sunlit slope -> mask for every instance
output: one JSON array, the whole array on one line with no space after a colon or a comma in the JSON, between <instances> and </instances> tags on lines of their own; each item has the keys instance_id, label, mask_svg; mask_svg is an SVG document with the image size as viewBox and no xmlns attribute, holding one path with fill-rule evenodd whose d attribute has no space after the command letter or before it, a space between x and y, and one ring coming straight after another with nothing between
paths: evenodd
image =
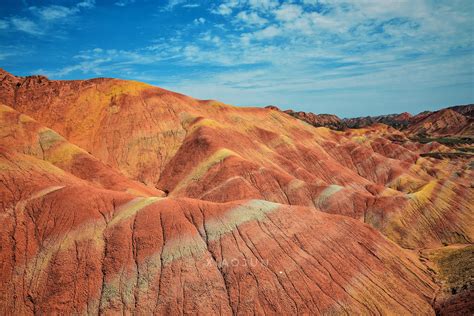
<instances>
[{"instance_id":1,"label":"sunlit slope","mask_svg":"<svg viewBox=\"0 0 474 316\"><path fill-rule=\"evenodd\" d=\"M62 170L71 173L77 177L91 182L99 187L121 191L125 191L139 195L164 195L162 191L149 187L128 178L103 163L91 155L81 148L69 142L59 134L52 130L43 126L27 115L22 114L7 106L0 104L0 145L11 150L29 155L48 162Z\"/></svg>"},{"instance_id":2,"label":"sunlit slope","mask_svg":"<svg viewBox=\"0 0 474 316\"><path fill-rule=\"evenodd\" d=\"M224 203L216 203L185 198L136 197L128 193L101 189L62 171L46 161L2 148L0 155L0 193L2 204L0 239L2 246L0 254L0 314L74 314L161 313L238 314L262 313L361 314L384 313L434 315L431 303L438 288L432 281L424 266L414 257L370 227L352 218L321 213L309 207L290 206L259 200L247 200Z\"/></svg>"},{"instance_id":3,"label":"sunlit slope","mask_svg":"<svg viewBox=\"0 0 474 316\"><path fill-rule=\"evenodd\" d=\"M312 207L326 212L345 215L367 222L404 247L417 248L456 242L473 242L473 193L469 181L472 172L468 160L449 164L419 157L422 148L409 143L399 144L400 133L383 125L370 128L337 132L324 128L315 128L280 111L258 108L240 108L213 101L202 101L138 82L109 79L97 79L85 81L50 81L42 77L19 78L12 76L1 83L14 88L2 90L1 100L20 112L25 113L62 135L70 142L90 153L105 164L117 169L130 178L167 192L173 197L186 197L217 202L226 202L247 199L260 199L279 203Z\"/></svg>"}]
</instances>

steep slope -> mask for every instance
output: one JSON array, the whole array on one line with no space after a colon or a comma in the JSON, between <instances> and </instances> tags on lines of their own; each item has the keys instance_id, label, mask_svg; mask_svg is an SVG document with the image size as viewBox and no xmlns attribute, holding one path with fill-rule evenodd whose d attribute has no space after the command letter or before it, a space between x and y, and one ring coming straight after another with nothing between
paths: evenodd
<instances>
[{"instance_id":1,"label":"steep slope","mask_svg":"<svg viewBox=\"0 0 474 316\"><path fill-rule=\"evenodd\" d=\"M122 191L127 191L139 195L164 195L164 192L146 186L142 184L127 178L118 172L105 165L94 157L82 149L70 143L61 136L52 130L44 127L30 117L20 113L7 106L0 104L0 132L1 144L8 147L9 149L24 153L49 162L58 167L73 174L78 177L96 184L104 188Z\"/></svg>"},{"instance_id":2,"label":"steep slope","mask_svg":"<svg viewBox=\"0 0 474 316\"><path fill-rule=\"evenodd\" d=\"M398 313L434 314L430 304L437 288L418 260L368 226L346 217L329 215L304 207L293 207L257 200L240 201L222 204L179 198L137 198L127 193L98 189L36 158L2 149L0 160L3 180L0 184L2 207L0 239L3 245L0 254L0 313L5 314L95 314L124 313L163 314L199 313L214 314L283 313L351 314Z\"/></svg>"}]
</instances>

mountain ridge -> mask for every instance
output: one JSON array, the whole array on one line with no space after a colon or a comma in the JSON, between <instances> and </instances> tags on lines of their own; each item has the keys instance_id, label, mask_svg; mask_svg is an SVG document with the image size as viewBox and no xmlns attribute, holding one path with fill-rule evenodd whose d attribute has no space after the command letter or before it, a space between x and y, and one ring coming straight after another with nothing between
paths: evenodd
<instances>
[{"instance_id":1,"label":"mountain ridge","mask_svg":"<svg viewBox=\"0 0 474 316\"><path fill-rule=\"evenodd\" d=\"M455 129L455 131L447 129L445 133L433 129L429 130L427 136L444 136L449 135L470 136L474 136L473 127L474 129L474 104L462 105L452 106L434 111L424 111L415 115L407 112L373 116L369 116L349 118L340 118L333 114L315 114L310 112L287 110L282 111L277 106L265 106L270 109L281 111L306 122L316 127L327 127L336 130L342 130L350 128L364 128L379 123L385 124L395 128L406 132L412 136L416 136L426 134L426 129L419 127L413 127L421 121L426 119L428 121L428 117L432 117L435 122L439 113L448 111L452 111L460 115L457 120L449 121L445 120L444 125L451 125L450 129ZM433 123L427 123L431 126Z\"/></svg>"}]
</instances>

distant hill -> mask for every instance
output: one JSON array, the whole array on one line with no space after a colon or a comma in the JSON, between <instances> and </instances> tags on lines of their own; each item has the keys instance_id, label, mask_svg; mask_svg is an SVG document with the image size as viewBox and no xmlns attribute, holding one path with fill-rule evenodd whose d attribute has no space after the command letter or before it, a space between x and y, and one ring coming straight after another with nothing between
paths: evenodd
<instances>
[{"instance_id":1,"label":"distant hill","mask_svg":"<svg viewBox=\"0 0 474 316\"><path fill-rule=\"evenodd\" d=\"M316 114L309 112L298 111L294 111L290 109L291 110L284 110L283 112L292 116L308 123L316 127L322 127L320 126L328 127L335 130L341 130L346 127L345 123L337 116L332 114ZM272 106L268 106L265 108L281 111L278 107Z\"/></svg>"},{"instance_id":2,"label":"distant hill","mask_svg":"<svg viewBox=\"0 0 474 316\"><path fill-rule=\"evenodd\" d=\"M462 107L454 107L432 112L426 113L422 115L413 117L406 129L405 132L410 135L445 136L474 136L474 120L472 117L461 114L462 113L472 113L472 106L464 106Z\"/></svg>"},{"instance_id":3,"label":"distant hill","mask_svg":"<svg viewBox=\"0 0 474 316\"><path fill-rule=\"evenodd\" d=\"M413 116L412 114L405 112L398 114L392 114L376 116L370 116L342 119L335 115L329 114L316 114L309 112L285 110L283 112L306 122L317 127L324 126L336 130L343 130L349 128L362 128L381 123L403 131L409 136L431 136L435 137L442 136L463 136L474 137L474 104L454 106L444 109L436 111L425 111ZM268 108L281 111L278 107L272 106L268 106Z\"/></svg>"},{"instance_id":4,"label":"distant hill","mask_svg":"<svg viewBox=\"0 0 474 316\"><path fill-rule=\"evenodd\" d=\"M411 120L412 116L409 112L404 112L400 114L394 114L375 116L358 117L354 118L343 119L343 121L348 128L359 128L369 126L376 123L381 123L400 129L407 127L410 123L410 118Z\"/></svg>"}]
</instances>

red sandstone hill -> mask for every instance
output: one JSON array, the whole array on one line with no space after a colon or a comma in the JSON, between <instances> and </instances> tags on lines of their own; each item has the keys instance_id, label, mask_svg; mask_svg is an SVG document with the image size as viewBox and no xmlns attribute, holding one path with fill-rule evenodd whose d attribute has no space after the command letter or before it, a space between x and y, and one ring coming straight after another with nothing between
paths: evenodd
<instances>
[{"instance_id":1,"label":"red sandstone hill","mask_svg":"<svg viewBox=\"0 0 474 316\"><path fill-rule=\"evenodd\" d=\"M410 113L404 112L400 114L394 114L375 116L371 116L352 118L348 118L343 120L347 127L352 128L359 128L366 127L378 123L382 123L399 129L407 127L410 123L412 116Z\"/></svg>"},{"instance_id":2,"label":"red sandstone hill","mask_svg":"<svg viewBox=\"0 0 474 316\"><path fill-rule=\"evenodd\" d=\"M318 115L311 113L304 112L298 111L300 112L295 112L290 110L283 111L290 115L306 122L316 127L320 127L323 126L338 130L338 129L342 129L345 127L341 119L335 115L329 114L318 114Z\"/></svg>"},{"instance_id":3,"label":"red sandstone hill","mask_svg":"<svg viewBox=\"0 0 474 316\"><path fill-rule=\"evenodd\" d=\"M461 136L474 136L474 119L463 115L451 109L442 110L417 117L415 117L410 125L407 129L406 132L413 135L448 136L458 135Z\"/></svg>"},{"instance_id":4,"label":"red sandstone hill","mask_svg":"<svg viewBox=\"0 0 474 316\"><path fill-rule=\"evenodd\" d=\"M469 158L439 160L419 156L430 149L447 150L438 144L423 145L411 141L400 131L382 124L339 132L323 127L315 128L285 113L271 109L234 107L215 101L203 101L138 82L113 79L96 79L81 81L54 81L40 76L20 77L0 72L0 195L1 199L0 314L114 314L118 313L159 314L205 313L210 314L290 313L309 314L434 314L435 308L442 310L465 298L472 288L461 284L456 295L449 294L420 252L460 244L470 244L474 241L472 175ZM458 304L464 312L473 307L469 304Z\"/></svg>"},{"instance_id":5,"label":"red sandstone hill","mask_svg":"<svg viewBox=\"0 0 474 316\"><path fill-rule=\"evenodd\" d=\"M296 112L290 109L291 110L284 110L283 112L316 127L327 127L332 129L339 130L343 129L346 127L340 118L335 115L329 114L315 114L310 112L306 112L300 111ZM270 105L264 108L277 111L282 111L278 107Z\"/></svg>"},{"instance_id":6,"label":"red sandstone hill","mask_svg":"<svg viewBox=\"0 0 474 316\"><path fill-rule=\"evenodd\" d=\"M406 112L400 114L396 114L377 116L372 116L344 119L343 123L346 127L353 128L363 128L378 123L382 123L404 131L408 136L414 136L423 135L428 137L453 136L463 136L474 137L474 120L473 116L474 110L474 105L463 105L461 106L455 106L433 112L427 111L418 114L414 116Z\"/></svg>"},{"instance_id":7,"label":"red sandstone hill","mask_svg":"<svg viewBox=\"0 0 474 316\"><path fill-rule=\"evenodd\" d=\"M459 105L446 108L449 109L468 117L474 117L474 104L469 104L465 105Z\"/></svg>"},{"instance_id":8,"label":"red sandstone hill","mask_svg":"<svg viewBox=\"0 0 474 316\"><path fill-rule=\"evenodd\" d=\"M324 126L336 130L344 130L350 128L364 128L376 124L382 123L398 129L403 130L406 135L412 137L417 137L421 136L434 138L438 137L449 136L474 137L474 105L464 105L460 106L455 106L434 112L426 111L413 116L409 113L405 112L398 114L393 114L377 116L371 116L341 119L335 115L327 114L316 114L309 112L286 110L283 112L301 120L316 127ZM268 106L265 108L273 110L281 111L277 106Z\"/></svg>"}]
</instances>

